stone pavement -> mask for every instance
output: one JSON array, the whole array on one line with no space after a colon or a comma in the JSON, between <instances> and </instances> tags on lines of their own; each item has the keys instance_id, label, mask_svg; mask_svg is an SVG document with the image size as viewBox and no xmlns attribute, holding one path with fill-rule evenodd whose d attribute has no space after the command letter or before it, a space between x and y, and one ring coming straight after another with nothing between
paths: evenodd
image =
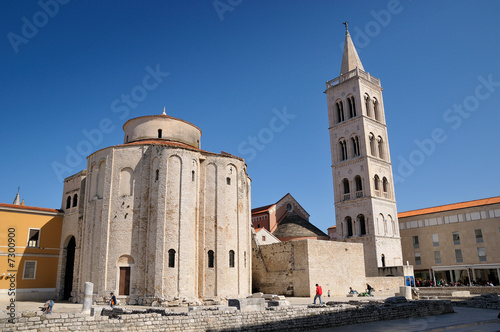
<instances>
[{"instance_id":1,"label":"stone pavement","mask_svg":"<svg viewBox=\"0 0 500 332\"><path fill-rule=\"evenodd\" d=\"M78 304L61 301L55 301L52 313L79 313L82 309L82 304ZM16 301L16 313L31 311L40 311L40 307L43 306L44 302L22 301ZM332 297L328 298L323 296L322 299L324 303L328 301L333 301L346 302L350 300L383 300L388 296L362 297L351 298L349 297ZM306 306L313 303L313 297L310 298L306 297L287 297L286 300L290 301L291 305L298 306ZM0 301L0 318L4 318L7 317L7 312L5 309L9 303L6 301ZM120 305L119 308L138 309L146 309L151 307L132 305ZM175 312L188 312L188 306L182 306L180 307L167 307ZM106 305L94 305L93 307L96 311L102 308L110 308Z\"/></svg>"},{"instance_id":2,"label":"stone pavement","mask_svg":"<svg viewBox=\"0 0 500 332\"><path fill-rule=\"evenodd\" d=\"M372 332L401 332L426 331L430 332L451 331L461 331L466 332L476 331L487 332L500 331L500 319L497 318L498 312L497 310L454 307L455 313L417 318L402 319L363 324L352 325L339 327L311 330L317 332L364 332L368 331Z\"/></svg>"},{"instance_id":3,"label":"stone pavement","mask_svg":"<svg viewBox=\"0 0 500 332\"><path fill-rule=\"evenodd\" d=\"M430 316L419 318L402 319L389 321L382 321L373 323L353 325L315 330L310 331L329 332L341 331L351 332L360 331L364 332L369 331L399 332L404 331L430 331L434 332L443 331L500 331L500 319L497 319L498 311L496 310L455 307L455 313L436 316ZM77 313L81 312L82 304L76 304L65 302L56 302L53 309L53 313ZM38 302L18 301L16 304L16 312L39 311L44 302ZM387 297L376 296L374 297L358 297L354 298L346 297L323 297L323 302L332 301L347 302L350 300L382 300ZM313 298L295 297L287 297L286 299L294 306L306 306L313 303ZM5 309L7 302L0 302L0 318L8 317ZM169 307L175 312L188 312L188 307ZM125 305L120 307L134 309L145 309L149 307L141 306L131 306ZM92 306L97 310L109 306L101 305Z\"/></svg>"}]
</instances>

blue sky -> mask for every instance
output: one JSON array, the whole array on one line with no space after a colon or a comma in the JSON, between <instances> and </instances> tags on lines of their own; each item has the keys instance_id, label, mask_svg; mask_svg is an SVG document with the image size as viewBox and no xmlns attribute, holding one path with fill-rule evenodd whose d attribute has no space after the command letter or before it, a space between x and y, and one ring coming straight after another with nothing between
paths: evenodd
<instances>
[{"instance_id":1,"label":"blue sky","mask_svg":"<svg viewBox=\"0 0 500 332\"><path fill-rule=\"evenodd\" d=\"M85 156L97 150L123 141L122 125L129 118L160 113L165 105L168 114L191 122L203 129L202 148L214 152L225 151L246 158L252 182L252 208L273 203L289 192L310 213L312 222L324 231L335 223L325 87L325 82L339 76L344 36L343 21L348 20L351 33L365 70L381 79L393 169L398 210L402 211L499 195L500 179L499 171L498 126L500 122L499 1L250 1L246 0L154 1L83 1L71 0L13 1L0 1L3 18L0 22L0 92L1 127L0 202L12 203L19 185L27 205L55 208L61 207L62 178L86 168ZM256 139L259 149L251 146Z\"/></svg>"}]
</instances>

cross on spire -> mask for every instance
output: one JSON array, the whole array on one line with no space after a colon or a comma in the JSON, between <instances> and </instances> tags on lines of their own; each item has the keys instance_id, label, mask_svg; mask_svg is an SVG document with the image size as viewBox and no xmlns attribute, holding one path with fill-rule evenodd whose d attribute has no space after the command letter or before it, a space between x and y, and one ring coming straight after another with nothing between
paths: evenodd
<instances>
[{"instance_id":1,"label":"cross on spire","mask_svg":"<svg viewBox=\"0 0 500 332\"><path fill-rule=\"evenodd\" d=\"M345 27L346 29L346 33L348 33L348 21L346 21L342 23Z\"/></svg>"}]
</instances>

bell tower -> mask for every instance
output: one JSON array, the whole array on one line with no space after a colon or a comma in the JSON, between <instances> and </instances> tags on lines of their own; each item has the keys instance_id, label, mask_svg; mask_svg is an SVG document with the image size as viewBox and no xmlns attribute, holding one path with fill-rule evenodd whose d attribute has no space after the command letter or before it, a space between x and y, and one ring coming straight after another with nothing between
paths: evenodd
<instances>
[{"instance_id":1,"label":"bell tower","mask_svg":"<svg viewBox=\"0 0 500 332\"><path fill-rule=\"evenodd\" d=\"M401 266L403 262L400 236L397 218L397 211L393 183L393 176L390 158L387 129L380 81L365 71L353 43L345 21L346 31L340 76L326 83L329 125L337 234L337 240L364 244L365 263L367 276L377 276L379 267Z\"/></svg>"}]
</instances>

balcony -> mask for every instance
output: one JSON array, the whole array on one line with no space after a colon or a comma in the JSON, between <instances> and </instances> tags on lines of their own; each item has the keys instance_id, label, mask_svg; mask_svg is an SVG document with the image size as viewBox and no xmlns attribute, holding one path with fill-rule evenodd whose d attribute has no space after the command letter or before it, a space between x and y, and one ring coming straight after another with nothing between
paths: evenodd
<instances>
[{"instance_id":1,"label":"balcony","mask_svg":"<svg viewBox=\"0 0 500 332\"><path fill-rule=\"evenodd\" d=\"M356 191L356 198L364 197L363 196L363 192L361 191Z\"/></svg>"},{"instance_id":2,"label":"balcony","mask_svg":"<svg viewBox=\"0 0 500 332\"><path fill-rule=\"evenodd\" d=\"M350 193L345 193L343 196L343 201L351 200L350 199Z\"/></svg>"},{"instance_id":3,"label":"balcony","mask_svg":"<svg viewBox=\"0 0 500 332\"><path fill-rule=\"evenodd\" d=\"M359 68L355 68L355 69L332 80L326 82L326 90L327 90L332 87L342 83L347 80L357 76L361 77L370 82L375 84L376 85L380 86L380 80L372 76L368 73L358 69Z\"/></svg>"}]
</instances>

